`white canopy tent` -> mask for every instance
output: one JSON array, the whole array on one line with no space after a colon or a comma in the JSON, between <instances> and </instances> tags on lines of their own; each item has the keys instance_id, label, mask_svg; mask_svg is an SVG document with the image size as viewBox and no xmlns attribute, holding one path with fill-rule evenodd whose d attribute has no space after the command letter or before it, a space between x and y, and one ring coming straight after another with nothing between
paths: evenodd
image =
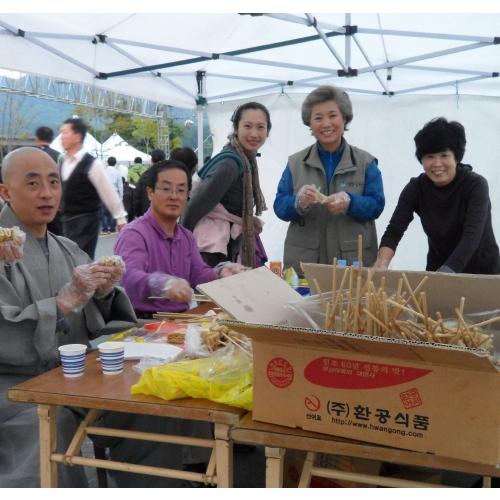
<instances>
[{"instance_id":1,"label":"white canopy tent","mask_svg":"<svg viewBox=\"0 0 500 500\"><path fill-rule=\"evenodd\" d=\"M422 169L414 157L413 135L429 120L440 115L461 121L467 129L468 145L465 160L489 180L491 193L500 189L497 161L500 156L498 136L500 108L500 14L269 14L263 15L211 14L0 14L0 67L56 79L60 82L75 82L149 99L160 103L199 110L199 126L204 109L208 113L216 153L223 144L230 129L229 119L237 104L251 100L259 100L271 109L273 128L259 162L268 208L263 240L271 260L281 260L286 224L277 220L272 211L275 190L288 156L313 141L300 119L300 105L308 92L323 82L343 87L353 99L355 119L345 137L351 143L369 151L379 159L385 185L386 208L378 222L379 237L385 228L401 190L411 176L417 175ZM423 269L427 245L417 221L405 237L393 262L396 268ZM500 241L500 213L492 194L494 227Z\"/></svg>"},{"instance_id":2,"label":"white canopy tent","mask_svg":"<svg viewBox=\"0 0 500 500\"><path fill-rule=\"evenodd\" d=\"M101 151L102 147L100 143L88 131L84 140L83 147L86 151L95 156L101 159ZM64 153L64 150L61 139L60 133L53 141L49 146L56 150Z\"/></svg>"},{"instance_id":3,"label":"white canopy tent","mask_svg":"<svg viewBox=\"0 0 500 500\"><path fill-rule=\"evenodd\" d=\"M149 162L151 158L148 154L144 153L130 145L116 132L102 144L102 150L103 158L107 158L114 155L118 162L133 162L136 157L140 157L143 162Z\"/></svg>"}]
</instances>

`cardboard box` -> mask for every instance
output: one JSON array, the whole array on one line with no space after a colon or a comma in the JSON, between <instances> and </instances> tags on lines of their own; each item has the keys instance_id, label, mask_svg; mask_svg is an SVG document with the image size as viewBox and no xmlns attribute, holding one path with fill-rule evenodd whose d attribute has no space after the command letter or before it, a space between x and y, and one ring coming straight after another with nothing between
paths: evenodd
<instances>
[{"instance_id":1,"label":"cardboard box","mask_svg":"<svg viewBox=\"0 0 500 500\"><path fill-rule=\"evenodd\" d=\"M254 399L253 416L257 420L401 448L492 465L500 464L500 374L484 351L452 346L291 327L286 326L285 302L299 298L289 286L266 268L262 268L200 286L201 290L238 321L230 322L231 327L253 339L254 359ZM444 318L453 316L462 296L466 298L464 311L469 314L498 308L500 293L500 277L406 272L412 287L416 287L425 276L430 277L424 288L431 317L439 310ZM332 289L332 266L305 265L305 274L310 283L315 277L324 292ZM396 289L401 271L385 271L374 274L375 285L385 276L387 286Z\"/></svg>"}]
</instances>

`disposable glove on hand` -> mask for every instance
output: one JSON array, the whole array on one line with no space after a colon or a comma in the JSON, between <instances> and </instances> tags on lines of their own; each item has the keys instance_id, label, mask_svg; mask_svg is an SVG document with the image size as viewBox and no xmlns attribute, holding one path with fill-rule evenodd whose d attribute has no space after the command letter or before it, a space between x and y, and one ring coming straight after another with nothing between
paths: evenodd
<instances>
[{"instance_id":1,"label":"disposable glove on hand","mask_svg":"<svg viewBox=\"0 0 500 500\"><path fill-rule=\"evenodd\" d=\"M96 289L96 295L101 296L105 296L112 292L115 286L118 285L126 270L125 264L121 256L115 255L111 257L102 257L92 266L100 272L106 273L110 275L105 283Z\"/></svg>"},{"instance_id":2,"label":"disposable glove on hand","mask_svg":"<svg viewBox=\"0 0 500 500\"><path fill-rule=\"evenodd\" d=\"M316 187L313 185L305 185L300 188L297 194L296 198L296 202L301 209L305 209L314 204L318 203L318 199Z\"/></svg>"},{"instance_id":3,"label":"disposable glove on hand","mask_svg":"<svg viewBox=\"0 0 500 500\"><path fill-rule=\"evenodd\" d=\"M97 288L104 285L109 277L109 272L104 272L100 270L103 266L95 266L90 263L85 265L81 265L75 268L71 281L62 287L57 296L56 303L66 315L70 311L79 311L84 305L94 294Z\"/></svg>"},{"instance_id":4,"label":"disposable glove on hand","mask_svg":"<svg viewBox=\"0 0 500 500\"><path fill-rule=\"evenodd\" d=\"M225 265L221 266L218 270L218 277L221 278L227 277L235 274L239 274L240 273L248 270L248 268L238 263L226 263Z\"/></svg>"},{"instance_id":5,"label":"disposable glove on hand","mask_svg":"<svg viewBox=\"0 0 500 500\"><path fill-rule=\"evenodd\" d=\"M173 277L169 277L164 283L162 291L163 291L163 295L173 302L181 303L186 302L191 302L194 298L194 294L192 289L189 283L185 280L181 278Z\"/></svg>"},{"instance_id":6,"label":"disposable glove on hand","mask_svg":"<svg viewBox=\"0 0 500 500\"><path fill-rule=\"evenodd\" d=\"M342 191L337 193L332 194L322 201L323 204L326 204L330 212L335 215L340 214L346 214L350 204L351 199L347 193Z\"/></svg>"},{"instance_id":7,"label":"disposable glove on hand","mask_svg":"<svg viewBox=\"0 0 500 500\"><path fill-rule=\"evenodd\" d=\"M12 264L21 259L23 255L23 246L27 235L16 226L10 229L0 228L0 262L5 261Z\"/></svg>"}]
</instances>

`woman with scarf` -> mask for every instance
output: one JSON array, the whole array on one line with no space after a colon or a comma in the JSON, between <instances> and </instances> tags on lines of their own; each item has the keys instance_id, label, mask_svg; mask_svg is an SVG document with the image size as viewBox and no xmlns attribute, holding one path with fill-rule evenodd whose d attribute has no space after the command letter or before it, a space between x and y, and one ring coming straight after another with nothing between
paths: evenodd
<instances>
[{"instance_id":1,"label":"woman with scarf","mask_svg":"<svg viewBox=\"0 0 500 500\"><path fill-rule=\"evenodd\" d=\"M263 223L258 217L267 208L260 186L256 156L259 149L265 142L271 128L270 114L266 107L256 102L249 102L238 107L232 117L233 131L222 151L198 172L202 180L192 193L180 223L193 232L203 259L209 265L213 267L225 261L240 262L251 269L265 264L267 258L259 236Z\"/></svg>"}]
</instances>

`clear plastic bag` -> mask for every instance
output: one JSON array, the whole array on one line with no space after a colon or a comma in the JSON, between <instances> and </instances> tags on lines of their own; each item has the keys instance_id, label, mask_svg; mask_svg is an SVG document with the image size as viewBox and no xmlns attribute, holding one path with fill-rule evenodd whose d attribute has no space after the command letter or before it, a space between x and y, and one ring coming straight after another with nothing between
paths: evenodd
<instances>
[{"instance_id":1,"label":"clear plastic bag","mask_svg":"<svg viewBox=\"0 0 500 500\"><path fill-rule=\"evenodd\" d=\"M154 366L144 371L138 383L131 387L131 394L138 393L152 395L165 400L173 400L188 397L208 399L212 401L250 410L252 409L253 391L253 358L251 353L238 349L235 345L231 344L226 347L217 351L213 356L207 358L176 362L161 366Z\"/></svg>"}]
</instances>

